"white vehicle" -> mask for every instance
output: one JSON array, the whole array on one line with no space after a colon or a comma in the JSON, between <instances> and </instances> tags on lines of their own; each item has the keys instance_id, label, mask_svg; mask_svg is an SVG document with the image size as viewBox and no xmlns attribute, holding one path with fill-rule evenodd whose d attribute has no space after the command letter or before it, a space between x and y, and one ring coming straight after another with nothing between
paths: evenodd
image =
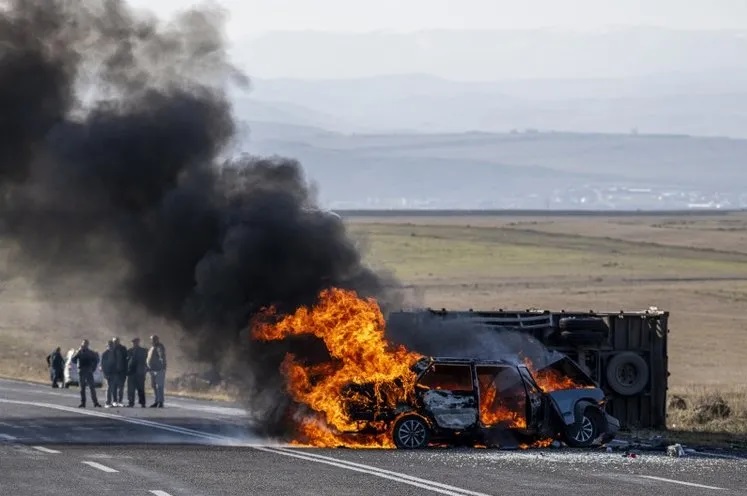
<instances>
[{"instance_id":1,"label":"white vehicle","mask_svg":"<svg viewBox=\"0 0 747 496\"><path fill-rule=\"evenodd\" d=\"M77 364L72 362L72 357L76 354L76 349L70 349L67 353L65 360L65 365L63 383L64 388L68 388L72 385L79 386L79 377ZM94 385L97 389L102 387L104 378L102 369L100 363L94 372Z\"/></svg>"}]
</instances>

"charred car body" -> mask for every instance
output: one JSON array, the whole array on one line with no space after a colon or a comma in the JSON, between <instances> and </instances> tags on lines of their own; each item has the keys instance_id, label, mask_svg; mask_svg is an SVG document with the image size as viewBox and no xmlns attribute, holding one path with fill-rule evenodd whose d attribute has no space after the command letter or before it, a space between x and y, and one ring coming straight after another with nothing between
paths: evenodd
<instances>
[{"instance_id":1,"label":"charred car body","mask_svg":"<svg viewBox=\"0 0 747 496\"><path fill-rule=\"evenodd\" d=\"M619 421L604 412L605 398L602 390L567 357L534 374L526 365L507 360L486 360L440 357L426 357L414 364L412 370L416 375L413 391L408 391L406 402L381 401L383 397L404 385L400 384L375 386L371 384L349 385L344 395L351 399L347 403L349 417L361 424L361 433L389 431L397 448L409 449L423 448L431 443L446 444L479 444L501 447L550 439L561 440L574 447L587 447L601 437L604 442L612 439L619 428ZM549 374L565 378L551 391L543 388L537 374Z\"/></svg>"},{"instance_id":2,"label":"charred car body","mask_svg":"<svg viewBox=\"0 0 747 496\"><path fill-rule=\"evenodd\" d=\"M668 382L668 312L653 307L642 311L597 312L591 311L553 311L540 309L479 311L475 310L406 310L390 313L388 326L430 330L454 321L471 323L476 328L487 328L498 334L507 330L528 335L549 349L567 355L595 381L608 396L607 411L619 419L623 430L638 428L665 429Z\"/></svg>"}]
</instances>

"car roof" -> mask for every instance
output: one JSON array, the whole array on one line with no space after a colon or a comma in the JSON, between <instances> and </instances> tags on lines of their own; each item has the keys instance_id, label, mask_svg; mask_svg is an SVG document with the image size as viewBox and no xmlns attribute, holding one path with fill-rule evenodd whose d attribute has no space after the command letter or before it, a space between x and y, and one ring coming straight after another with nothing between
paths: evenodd
<instances>
[{"instance_id":1,"label":"car roof","mask_svg":"<svg viewBox=\"0 0 747 496\"><path fill-rule=\"evenodd\" d=\"M430 357L429 360L434 363L448 364L481 365L493 365L510 366L519 367L524 365L513 360L497 358L499 359L462 358L458 357L437 356L435 357Z\"/></svg>"}]
</instances>

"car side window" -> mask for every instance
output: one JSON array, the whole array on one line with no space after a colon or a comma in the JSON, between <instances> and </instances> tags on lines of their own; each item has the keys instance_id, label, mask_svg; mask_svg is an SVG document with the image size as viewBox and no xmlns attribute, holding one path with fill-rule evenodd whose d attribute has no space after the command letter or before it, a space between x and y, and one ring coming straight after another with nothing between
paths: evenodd
<instances>
[{"instance_id":1,"label":"car side window","mask_svg":"<svg viewBox=\"0 0 747 496\"><path fill-rule=\"evenodd\" d=\"M470 365L440 364L434 364L421 378L418 385L429 389L472 392L473 388L471 369Z\"/></svg>"}]
</instances>

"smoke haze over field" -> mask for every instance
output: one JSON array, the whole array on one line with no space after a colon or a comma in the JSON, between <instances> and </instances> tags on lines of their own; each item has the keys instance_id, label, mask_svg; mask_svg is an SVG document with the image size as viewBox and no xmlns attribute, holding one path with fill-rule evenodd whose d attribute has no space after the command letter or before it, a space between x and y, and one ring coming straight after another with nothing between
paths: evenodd
<instances>
[{"instance_id":1,"label":"smoke haze over field","mask_svg":"<svg viewBox=\"0 0 747 496\"><path fill-rule=\"evenodd\" d=\"M168 24L131 13L124 2L101 0L16 0L5 3L0 18L0 213L3 241L12 251L7 277L30 278L40 290L50 282L74 278L88 285L92 293L124 289L129 304L139 306L153 316L179 323L200 359L217 363L235 349L240 332L259 308L275 304L282 312L313 301L320 290L331 285L359 290L363 295L382 295L382 279L362 265L357 248L338 219L315 210L315 198L298 162L284 158L226 157L236 129L226 92L229 83L247 81L227 60L222 34L223 15L215 10L194 10L181 14ZM280 359L288 345L283 343L248 350L242 358L265 387L278 387Z\"/></svg>"}]
</instances>

